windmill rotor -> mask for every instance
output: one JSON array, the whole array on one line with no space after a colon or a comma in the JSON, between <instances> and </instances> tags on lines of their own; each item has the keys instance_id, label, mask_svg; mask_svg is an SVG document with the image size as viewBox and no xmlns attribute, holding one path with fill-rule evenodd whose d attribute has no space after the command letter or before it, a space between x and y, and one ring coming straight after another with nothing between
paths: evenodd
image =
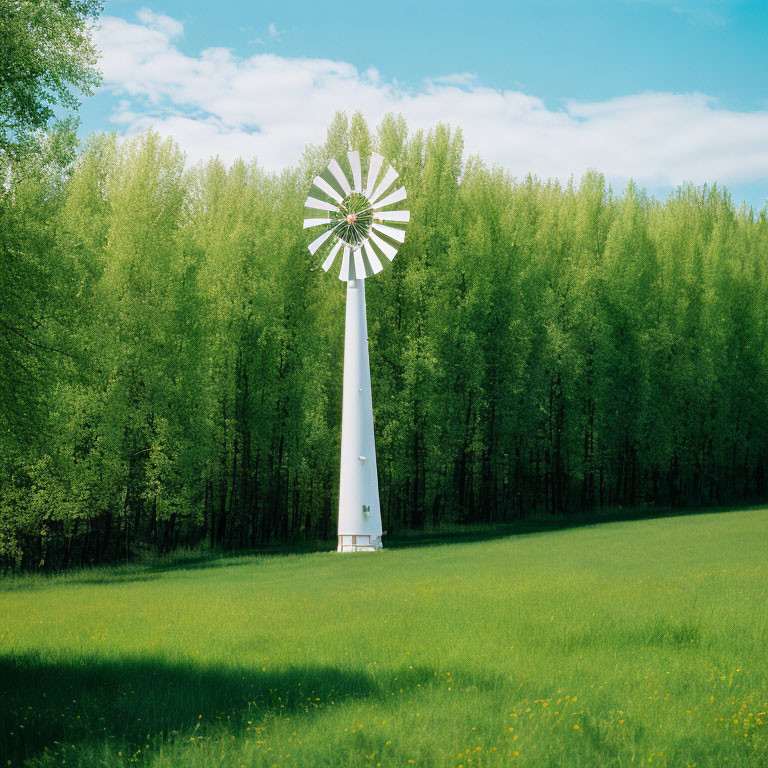
<instances>
[{"instance_id":1,"label":"windmill rotor","mask_svg":"<svg viewBox=\"0 0 768 768\"><path fill-rule=\"evenodd\" d=\"M405 187L396 185L399 174L380 154L373 152L368 159L367 173L364 180L359 151L348 151L347 156L352 179L345 174L337 161L332 159L322 173L314 178L312 192L305 201L305 207L313 212L325 212L323 216L316 215L304 219L304 228L322 228L321 233L307 246L310 253L322 257L322 270L329 271L341 252L340 280L345 281L367 278L381 271L386 260L392 261L405 237L404 225L410 220L410 212L396 205L407 198Z\"/></svg>"},{"instance_id":2,"label":"windmill rotor","mask_svg":"<svg viewBox=\"0 0 768 768\"><path fill-rule=\"evenodd\" d=\"M303 228L320 230L308 246L309 251L327 273L340 260L339 278L346 283L346 305L337 552L375 551L382 548L383 535L377 473L365 296L365 279L382 271L384 264L393 260L405 238L405 228L411 214L401 206L407 195L404 186L396 184L400 175L380 154L370 153L365 174L359 151L348 151L348 175L334 158L313 181L313 187L304 204L310 212L303 222Z\"/></svg>"}]
</instances>

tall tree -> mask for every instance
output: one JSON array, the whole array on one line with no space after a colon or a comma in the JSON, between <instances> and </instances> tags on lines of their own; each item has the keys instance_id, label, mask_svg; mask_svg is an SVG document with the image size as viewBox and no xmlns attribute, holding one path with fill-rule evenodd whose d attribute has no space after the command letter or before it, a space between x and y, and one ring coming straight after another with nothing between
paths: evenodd
<instances>
[{"instance_id":1,"label":"tall tree","mask_svg":"<svg viewBox=\"0 0 768 768\"><path fill-rule=\"evenodd\" d=\"M0 0L0 156L15 158L36 145L36 132L47 127L54 118L56 108L75 109L79 106L79 94L89 95L101 79L96 65L97 54L92 37L93 27L103 7L102 0Z\"/></svg>"}]
</instances>

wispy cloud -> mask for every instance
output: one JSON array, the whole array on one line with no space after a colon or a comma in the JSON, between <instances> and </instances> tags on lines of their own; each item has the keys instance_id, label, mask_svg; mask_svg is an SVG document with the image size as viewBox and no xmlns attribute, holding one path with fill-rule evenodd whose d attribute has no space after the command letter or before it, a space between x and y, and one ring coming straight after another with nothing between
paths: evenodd
<instances>
[{"instance_id":1,"label":"wispy cloud","mask_svg":"<svg viewBox=\"0 0 768 768\"><path fill-rule=\"evenodd\" d=\"M147 8L142 8L136 13L137 17L142 24L165 35L170 39L183 35L184 29L183 23L164 14L158 14Z\"/></svg>"},{"instance_id":2,"label":"wispy cloud","mask_svg":"<svg viewBox=\"0 0 768 768\"><path fill-rule=\"evenodd\" d=\"M278 42L282 42L282 36L284 33L284 31L278 30L274 23L270 23L267 28L268 33L270 38Z\"/></svg>"},{"instance_id":3,"label":"wispy cloud","mask_svg":"<svg viewBox=\"0 0 768 768\"><path fill-rule=\"evenodd\" d=\"M475 84L477 80L477 74L475 73L461 72L463 73L454 73L430 78L429 82L438 85L451 85L467 87Z\"/></svg>"},{"instance_id":4,"label":"wispy cloud","mask_svg":"<svg viewBox=\"0 0 768 768\"><path fill-rule=\"evenodd\" d=\"M727 14L727 7L729 0L629 0L635 4L650 5L660 7L685 18L692 24L709 27L720 27L729 23L729 18Z\"/></svg>"},{"instance_id":5,"label":"wispy cloud","mask_svg":"<svg viewBox=\"0 0 768 768\"><path fill-rule=\"evenodd\" d=\"M658 188L690 180L695 182L714 181L731 184L768 178L768 111L738 112L721 108L715 99L704 94L642 93L596 102L565 101L562 109L550 109L539 99L521 91L484 88L474 76L463 74L432 78L412 91L370 69L362 73L348 62L316 58L292 58L263 53L240 59L226 48L208 48L195 57L183 54L175 44L180 28L151 14L132 24L116 17L104 17L97 39L103 54L104 86L122 99L112 118L121 133L133 134L152 125L162 133L173 135L193 161L218 154L225 160L256 156L265 168L275 170L297 162L306 144L322 142L335 110L360 110L375 125L386 112L403 112L412 128L428 128L441 121L464 128L466 149L521 175L531 172L564 180L591 167L600 169L617 185L632 177L646 186Z\"/></svg>"}]
</instances>

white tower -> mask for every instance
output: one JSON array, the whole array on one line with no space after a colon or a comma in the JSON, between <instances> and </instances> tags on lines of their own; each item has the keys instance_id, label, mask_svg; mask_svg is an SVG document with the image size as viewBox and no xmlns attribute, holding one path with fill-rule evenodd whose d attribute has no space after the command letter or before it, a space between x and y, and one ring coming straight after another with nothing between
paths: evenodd
<instances>
[{"instance_id":1,"label":"white tower","mask_svg":"<svg viewBox=\"0 0 768 768\"><path fill-rule=\"evenodd\" d=\"M406 198L405 188L401 187L387 194L399 175L379 154L372 153L369 160L365 188L362 182L363 177L359 152L347 152L352 178L352 185L336 160L332 160L322 174L312 182L323 194L323 198L307 197L305 207L327 212L326 217L304 219L304 228L323 227L324 231L308 247L311 254L328 251L321 267L327 272L341 250L342 256L339 278L347 283L338 533L338 552L373 551L382 548L382 530L376 462L369 363L365 295L365 279L382 271L381 254L392 261L405 237L404 225L411 217L408 210L391 210L392 206Z\"/></svg>"}]
</instances>

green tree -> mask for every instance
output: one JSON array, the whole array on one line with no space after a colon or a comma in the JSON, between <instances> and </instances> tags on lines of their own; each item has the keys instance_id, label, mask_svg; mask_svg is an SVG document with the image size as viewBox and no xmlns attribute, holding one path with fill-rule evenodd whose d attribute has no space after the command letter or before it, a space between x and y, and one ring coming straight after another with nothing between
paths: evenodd
<instances>
[{"instance_id":1,"label":"green tree","mask_svg":"<svg viewBox=\"0 0 768 768\"><path fill-rule=\"evenodd\" d=\"M0 156L15 158L36 144L35 132L48 127L55 115L56 108L74 109L79 106L78 93L89 95L101 79L96 65L97 55L92 38L93 27L103 7L101 0L0 0Z\"/></svg>"},{"instance_id":2,"label":"green tree","mask_svg":"<svg viewBox=\"0 0 768 768\"><path fill-rule=\"evenodd\" d=\"M391 267L366 286L377 450L384 527L390 531L456 523L492 523L541 513L563 515L621 506L716 503L764 497L768 490L768 328L767 211L736 210L724 189L683 186L660 203L631 184L617 196L597 171L565 185L528 176L520 181L472 156L464 161L461 133L443 126L409 135L403 117L389 115L371 132L361 116L338 113L322 146L308 148L299 167L274 174L239 160L227 168L218 158L189 169L177 145L151 132L122 144L112 135L92 137L69 170L58 160L72 150L68 132L49 133L0 197L3 303L0 307L5 376L0 381L4 426L0 448L0 562L7 567L57 568L184 546L246 547L332 537L337 500L345 287L334 274L324 275L305 247L313 235L299 226L310 181L334 155L345 165L349 146L371 147L395 163L407 190L411 219L404 245Z\"/></svg>"}]
</instances>

